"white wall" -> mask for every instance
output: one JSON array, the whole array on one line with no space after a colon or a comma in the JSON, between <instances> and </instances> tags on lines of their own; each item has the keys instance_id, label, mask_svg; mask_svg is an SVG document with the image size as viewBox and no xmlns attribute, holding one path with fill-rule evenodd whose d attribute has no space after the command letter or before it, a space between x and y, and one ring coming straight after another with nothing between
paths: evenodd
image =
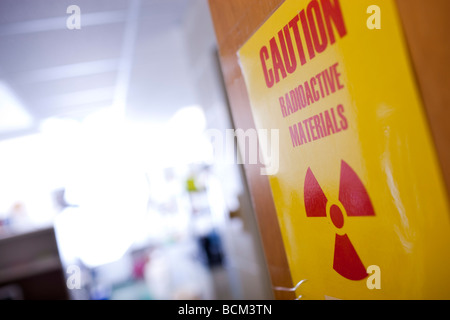
<instances>
[{"instance_id":1,"label":"white wall","mask_svg":"<svg viewBox=\"0 0 450 320\"><path fill-rule=\"evenodd\" d=\"M238 211L241 219L226 219L223 227L222 234L229 257L228 266L238 288L234 288L235 298L244 299L273 299L269 278L254 214L241 167L237 165L215 164L214 171L221 182L229 208L234 210L233 205L237 199L240 207ZM222 82L220 67L218 60L216 40L207 0L193 0L186 17L182 28L186 45L186 54L198 104L204 109L207 120L207 127L223 131L228 128L233 128L232 122L230 118L225 89Z\"/></svg>"}]
</instances>

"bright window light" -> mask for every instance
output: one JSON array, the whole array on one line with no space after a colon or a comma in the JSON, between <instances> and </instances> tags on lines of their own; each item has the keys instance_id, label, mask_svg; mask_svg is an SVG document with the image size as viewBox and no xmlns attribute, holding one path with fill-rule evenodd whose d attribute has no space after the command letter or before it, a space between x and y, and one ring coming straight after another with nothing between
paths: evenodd
<instances>
[{"instance_id":1,"label":"bright window light","mask_svg":"<svg viewBox=\"0 0 450 320\"><path fill-rule=\"evenodd\" d=\"M32 120L31 116L27 113L16 96L12 90L7 84L0 80L0 132L4 132L24 129L29 128L32 124Z\"/></svg>"},{"instance_id":2,"label":"bright window light","mask_svg":"<svg viewBox=\"0 0 450 320\"><path fill-rule=\"evenodd\" d=\"M200 135L205 129L206 125L206 121L204 113L200 106L190 106L189 107L185 107L176 112L169 122L169 126L174 132L178 133L182 136L188 135L189 137L196 136Z\"/></svg>"}]
</instances>

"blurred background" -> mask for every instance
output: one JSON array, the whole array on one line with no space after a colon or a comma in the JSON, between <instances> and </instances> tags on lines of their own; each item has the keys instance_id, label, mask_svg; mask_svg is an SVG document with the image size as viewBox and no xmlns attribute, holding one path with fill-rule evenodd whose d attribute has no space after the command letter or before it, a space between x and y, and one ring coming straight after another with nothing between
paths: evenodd
<instances>
[{"instance_id":1,"label":"blurred background","mask_svg":"<svg viewBox=\"0 0 450 320\"><path fill-rule=\"evenodd\" d=\"M244 175L241 167L217 156L206 133L211 129L222 131L233 128L218 62L214 31L207 0L1 0L0 8L0 299L272 299L272 292Z\"/></svg>"}]
</instances>

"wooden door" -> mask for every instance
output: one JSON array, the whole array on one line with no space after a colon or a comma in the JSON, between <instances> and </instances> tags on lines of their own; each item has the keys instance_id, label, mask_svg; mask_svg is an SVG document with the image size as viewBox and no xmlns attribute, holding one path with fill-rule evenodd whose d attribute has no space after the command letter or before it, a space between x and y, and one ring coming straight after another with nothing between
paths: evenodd
<instances>
[{"instance_id":1,"label":"wooden door","mask_svg":"<svg viewBox=\"0 0 450 320\"><path fill-rule=\"evenodd\" d=\"M250 107L245 84L240 69L236 53L239 48L265 20L283 1L279 0L266 0L262 1L248 0L221 0L217 1L211 0L210 5L213 21L215 26L224 78L228 94L235 128L241 128L245 130L255 127ZM276 290L282 288L292 288L293 285L278 223L269 183L267 177L259 174L259 167L255 165L245 166L246 175L258 223L274 293L275 299L291 299L295 298L294 292L285 290Z\"/></svg>"},{"instance_id":2,"label":"wooden door","mask_svg":"<svg viewBox=\"0 0 450 320\"><path fill-rule=\"evenodd\" d=\"M450 185L450 126L446 124L450 117L450 45L447 34L450 29L450 21L445 17L450 10L450 1L446 0L396 0L403 25L417 79L434 139L444 178L447 185L447 193ZM210 9L215 28L224 77L235 127L245 130L255 127L245 83L239 65L237 51L249 38L283 2L283 0L209 0ZM246 174L258 222L274 293L276 299L296 299L294 292L288 290L296 285L292 281L268 179L260 174L258 165L245 165Z\"/></svg>"}]
</instances>

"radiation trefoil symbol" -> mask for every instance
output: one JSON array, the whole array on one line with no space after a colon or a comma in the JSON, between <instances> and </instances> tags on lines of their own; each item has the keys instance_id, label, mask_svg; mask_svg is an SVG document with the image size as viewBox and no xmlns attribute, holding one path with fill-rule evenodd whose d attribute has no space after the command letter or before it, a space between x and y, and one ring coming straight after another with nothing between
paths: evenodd
<instances>
[{"instance_id":1,"label":"radiation trefoil symbol","mask_svg":"<svg viewBox=\"0 0 450 320\"><path fill-rule=\"evenodd\" d=\"M347 217L368 216L375 216L374 209L366 189L356 173L346 162L342 160L341 165L339 192L339 200L346 212ZM341 235L336 233L333 265L333 269L342 276L351 280L361 280L368 276L364 266L347 234ZM308 168L304 184L304 197L306 213L307 217L327 217L327 204L328 200L310 168ZM341 229L344 225L344 216L339 206L333 203L329 208L329 214L332 222L336 228Z\"/></svg>"}]
</instances>

